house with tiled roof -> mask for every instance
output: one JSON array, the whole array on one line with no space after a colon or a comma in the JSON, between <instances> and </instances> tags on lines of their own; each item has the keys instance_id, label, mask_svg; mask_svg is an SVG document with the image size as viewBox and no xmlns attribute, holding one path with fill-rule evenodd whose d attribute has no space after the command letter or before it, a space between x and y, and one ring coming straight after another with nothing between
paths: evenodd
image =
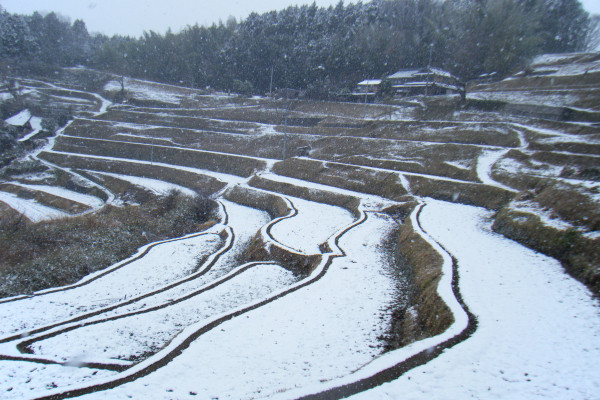
<instances>
[{"instance_id":1,"label":"house with tiled roof","mask_svg":"<svg viewBox=\"0 0 600 400\"><path fill-rule=\"evenodd\" d=\"M395 94L400 96L423 95L460 94L464 97L465 89L465 85L459 79L448 72L436 68L428 67L417 69L403 69L387 77Z\"/></svg>"}]
</instances>

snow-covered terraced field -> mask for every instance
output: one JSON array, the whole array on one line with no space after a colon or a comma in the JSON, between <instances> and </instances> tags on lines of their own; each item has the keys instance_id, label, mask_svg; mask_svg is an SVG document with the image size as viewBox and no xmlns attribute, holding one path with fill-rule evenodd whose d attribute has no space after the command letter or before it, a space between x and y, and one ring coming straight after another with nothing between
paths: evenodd
<instances>
[{"instance_id":1,"label":"snow-covered terraced field","mask_svg":"<svg viewBox=\"0 0 600 400\"><path fill-rule=\"evenodd\" d=\"M4 322L0 330L2 336L12 335L17 332L28 332L37 328L107 307L153 291L190 275L198 269L201 259L217 251L223 243L217 232L212 233L206 232L188 238L156 244L140 250L137 255L93 276L89 276L71 288L57 291L41 292L25 299L9 302L1 302L0 307Z\"/></svg>"},{"instance_id":2,"label":"snow-covered terraced field","mask_svg":"<svg viewBox=\"0 0 600 400\"><path fill-rule=\"evenodd\" d=\"M128 194L131 186L153 199L166 199L174 189L196 200L211 199L219 204L212 223L199 232L146 244L134 255L69 285L0 300L0 398L173 399L334 399L352 396L365 399L408 398L552 398L593 399L600 390L600 319L596 285L599 227L597 142L600 132L596 122L552 121L545 117L459 109L431 120L415 120L427 98L404 105L370 105L365 115L362 105L295 100L285 116L282 100L201 95L195 90L125 78L132 102L127 105L112 104L99 94L69 89L57 83L22 80L26 92L47 91L55 101L77 103L77 115L52 138L21 161L36 167L1 176L0 201L34 223L81 214L102 213L105 207L138 207ZM497 99L528 104L541 96L555 107L577 105L580 93L568 90L552 96L511 91L520 76L471 92L470 99ZM551 259L491 231L495 229L545 253L553 251L537 235L571 246ZM86 206L86 212L68 213L36 192ZM111 79L103 87L105 97L120 92L121 84ZM547 57L536 60L540 70L565 58ZM563 66L559 75L578 73L579 69ZM560 262L575 276L589 287L566 274Z\"/></svg>"},{"instance_id":3,"label":"snow-covered terraced field","mask_svg":"<svg viewBox=\"0 0 600 400\"><path fill-rule=\"evenodd\" d=\"M319 245L324 243L336 232L343 227L352 223L353 217L350 212L339 207L336 207L325 204L312 202L297 198L289 198L297 212L293 217L284 219L273 225L270 231L271 236L278 242L285 246L304 254L320 254Z\"/></svg>"}]
</instances>

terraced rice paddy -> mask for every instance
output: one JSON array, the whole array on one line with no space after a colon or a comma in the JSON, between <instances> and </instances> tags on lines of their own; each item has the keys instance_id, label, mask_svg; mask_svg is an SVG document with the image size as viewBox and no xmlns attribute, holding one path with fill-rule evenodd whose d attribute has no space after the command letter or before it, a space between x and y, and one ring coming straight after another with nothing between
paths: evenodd
<instances>
[{"instance_id":1,"label":"terraced rice paddy","mask_svg":"<svg viewBox=\"0 0 600 400\"><path fill-rule=\"evenodd\" d=\"M503 272L490 270L476 278L499 290L482 291L471 276L479 260L490 265L483 253L510 247L516 264L541 256L491 231L492 209L517 225L527 218L559 235L576 230L582 241L597 246L598 165L600 160L598 123L561 122L516 115L460 109L433 119L417 119L418 106L322 103L200 95L192 90L131 80L131 104L109 104L110 84L102 94L78 92L58 84L26 81L22 84L81 105L80 113L46 145L23 160L43 167L44 172L8 174L0 185L0 202L33 222L100 212L106 207L135 207L136 199L168 196L170 190L207 197L219 204L214 223L201 231L166 240L150 241L135 254L70 285L0 299L0 398L216 398L339 398L360 393L365 398L392 398L415 368L434 368L436 362L444 365L435 381L449 393L474 394L452 386L452 367L445 364L462 347L468 347L466 364L477 364L477 350L467 346L495 340L489 329L493 303L502 308L501 299L528 293L527 286L507 292L501 288ZM590 291L569 277L568 287L547 302L571 303L590 319L577 330L583 348L572 349L574 364L588 365L599 356L598 321ZM545 190L560 193L566 187L592 205L577 216L549 203ZM534 280L567 280L557 261L546 257L538 262L548 275L532 274ZM516 323L502 313L508 337L528 324L546 325L549 314ZM493 359L486 361L516 375L518 358ZM582 395L592 394L600 383L592 378L591 384L572 383ZM560 328L546 332L559 348L568 337ZM522 343L500 342L501 351L519 352ZM545 376L543 385L555 384L561 374L554 369ZM594 277L572 273L594 290ZM530 294L523 301L535 303L541 299ZM532 367L532 374L544 374L545 368ZM511 386L494 379L503 392ZM454 223L440 222L446 212ZM561 395L563 384L549 394ZM480 387L474 396L485 398ZM143 106L149 98L155 107Z\"/></svg>"}]
</instances>

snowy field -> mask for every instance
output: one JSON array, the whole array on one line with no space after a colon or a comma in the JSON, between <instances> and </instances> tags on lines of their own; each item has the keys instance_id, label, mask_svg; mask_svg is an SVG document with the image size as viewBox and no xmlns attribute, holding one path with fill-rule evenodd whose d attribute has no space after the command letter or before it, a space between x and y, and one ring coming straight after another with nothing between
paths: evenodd
<instances>
[{"instance_id":1,"label":"snowy field","mask_svg":"<svg viewBox=\"0 0 600 400\"><path fill-rule=\"evenodd\" d=\"M600 304L589 289L565 273L559 261L536 252L491 231L495 211L441 200L464 201L461 190L473 190L469 203L484 204L487 198L506 194L503 209L515 209L541 218L539 223L562 232L585 232L585 238L599 238L599 231L562 220L550 206L538 202L536 190L549 179L570 184L591 203L598 200L598 183L593 178L600 133L594 123L570 124L489 113L461 120L461 111L439 120L415 120L427 106L419 99L392 106L331 103L330 111L320 103L297 102L297 127L289 119L285 137L291 155L301 148L309 168L284 175L288 161L276 160L259 146L285 143L279 119L283 104L264 98L243 99L222 95L202 96L190 89L125 78L125 88L132 100L162 103L170 109L114 105L94 92L70 91L54 83L22 79L25 94L47 89L65 92L54 100L87 106L87 111L22 160L38 170L21 170L2 182L86 205L94 212L126 204L95 178L107 175L144 189L158 199L173 190L196 196L181 178L177 184L135 176L140 169L158 166L169 169L169 174L209 176L223 183L208 196L219 204L214 225L204 231L145 245L132 256L67 286L0 300L0 398L166 399L324 399L346 397L361 399L600 399ZM405 264L406 248L398 249L400 231L409 219L414 230L440 256L442 277L433 288L455 320L445 331L424 337L400 349L385 351L393 324L415 294L412 266ZM567 89L551 93L501 90L469 93L472 98L564 107L578 102L581 94ZM597 71L597 61L588 68L574 64L582 55L546 55L535 59L532 71L543 76L570 77ZM69 216L65 212L1 190L0 201L34 222ZM38 158L40 152L109 165L103 172L91 166L76 170ZM30 145L41 128L41 119L22 109L9 121L15 124L30 123L32 129L20 139ZM193 160L151 159L156 149L194 155ZM221 161L225 157L251 172L238 176L223 172ZM233 187L242 186L240 203L253 204L255 208L222 198ZM330 156L347 181L340 183L324 163ZM102 89L112 95L122 90L118 80L108 80ZM386 193L386 198L338 188L368 188L373 193ZM106 200L80 192L86 188L104 192ZM295 259L315 262L299 273ZM266 204L256 204L256 193L268 194ZM208 136L217 152L201 148ZM130 146L131 151L119 155L118 146ZM236 136L253 137L254 141L236 141ZM119 162L119 174L109 164ZM584 217L593 221L595 209ZM206 135L231 128L232 132Z\"/></svg>"},{"instance_id":2,"label":"snowy field","mask_svg":"<svg viewBox=\"0 0 600 400\"><path fill-rule=\"evenodd\" d=\"M470 339L457 345L426 365L416 368L393 382L352 397L356 399L464 399L468 398L489 399L595 399L600 391L599 367L600 351L600 308L598 302L582 284L566 276L561 265L555 260L532 251L490 231L490 212L474 207L428 200L421 217L422 228L458 259L461 292L464 300L477 317L479 327Z\"/></svg>"}]
</instances>

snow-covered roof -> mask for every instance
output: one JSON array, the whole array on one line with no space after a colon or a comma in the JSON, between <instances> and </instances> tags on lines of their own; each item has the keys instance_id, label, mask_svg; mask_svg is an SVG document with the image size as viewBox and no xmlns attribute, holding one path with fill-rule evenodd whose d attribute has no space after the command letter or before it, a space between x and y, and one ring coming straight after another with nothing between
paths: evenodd
<instances>
[{"instance_id":1,"label":"snow-covered roof","mask_svg":"<svg viewBox=\"0 0 600 400\"><path fill-rule=\"evenodd\" d=\"M392 79L397 78L410 78L419 73L422 70L415 69L411 69L413 70L401 70L387 77Z\"/></svg>"},{"instance_id":2,"label":"snow-covered roof","mask_svg":"<svg viewBox=\"0 0 600 400\"><path fill-rule=\"evenodd\" d=\"M417 82L409 82L402 84L391 86L395 89L403 89L408 88L423 87L427 86L432 87L436 86L439 87L458 91L460 90L458 86L444 83L440 82L430 82L421 81Z\"/></svg>"},{"instance_id":3,"label":"snow-covered roof","mask_svg":"<svg viewBox=\"0 0 600 400\"><path fill-rule=\"evenodd\" d=\"M442 69L432 68L428 68L430 72L432 72L437 75L448 77L450 78L453 77L449 72L441 70Z\"/></svg>"},{"instance_id":4,"label":"snow-covered roof","mask_svg":"<svg viewBox=\"0 0 600 400\"><path fill-rule=\"evenodd\" d=\"M364 80L358 83L358 85L362 86L377 85L381 84L381 80L379 79L372 79L370 80Z\"/></svg>"},{"instance_id":5,"label":"snow-covered roof","mask_svg":"<svg viewBox=\"0 0 600 400\"><path fill-rule=\"evenodd\" d=\"M23 110L17 114L5 120L9 125L18 126L22 126L26 124L31 118L31 112L27 109Z\"/></svg>"},{"instance_id":6,"label":"snow-covered roof","mask_svg":"<svg viewBox=\"0 0 600 400\"><path fill-rule=\"evenodd\" d=\"M437 68L427 67L426 68L401 70L387 77L392 79L405 78L414 78L420 76L433 74L436 75L451 78L454 76L446 71Z\"/></svg>"},{"instance_id":7,"label":"snow-covered roof","mask_svg":"<svg viewBox=\"0 0 600 400\"><path fill-rule=\"evenodd\" d=\"M3 101L12 99L13 97L11 93L4 91L0 91L0 101Z\"/></svg>"}]
</instances>

